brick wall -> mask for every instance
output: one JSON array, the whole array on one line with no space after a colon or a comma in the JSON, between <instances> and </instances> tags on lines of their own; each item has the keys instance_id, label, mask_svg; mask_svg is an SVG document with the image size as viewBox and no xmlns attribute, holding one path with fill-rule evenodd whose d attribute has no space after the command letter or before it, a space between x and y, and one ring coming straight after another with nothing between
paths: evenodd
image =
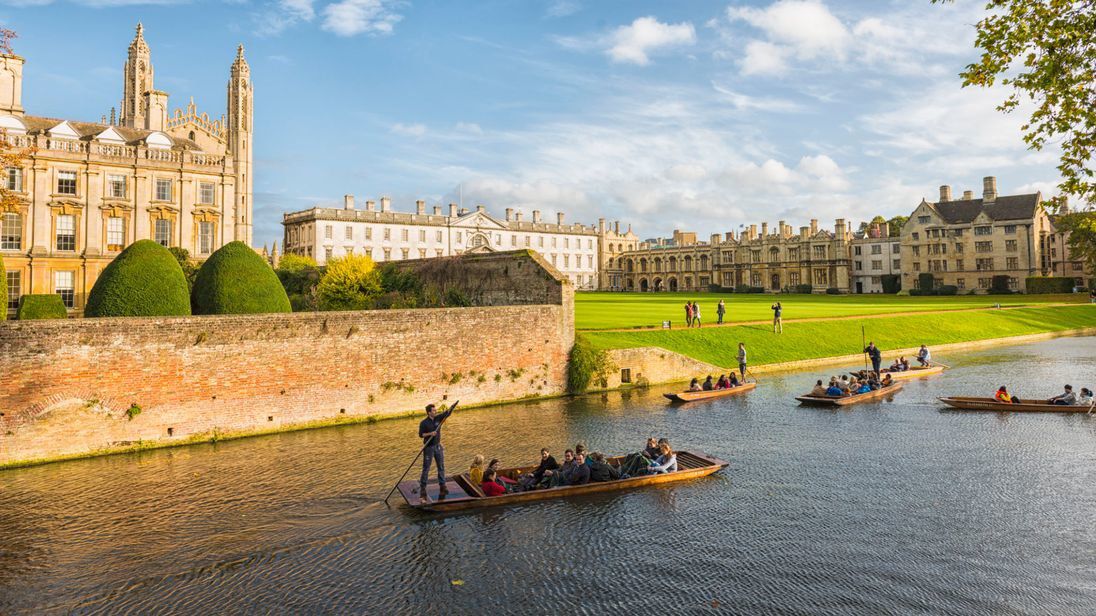
<instances>
[{"instance_id":1,"label":"brick wall","mask_svg":"<svg viewBox=\"0 0 1096 616\"><path fill-rule=\"evenodd\" d=\"M59 457L147 442L179 441L212 432L259 432L309 423L405 412L445 399L470 404L563 393L567 357L574 340L572 289L539 266L536 259L519 253L479 259L478 269L510 269L493 284L522 301L521 288L530 288L538 301L548 300L548 290L555 286L554 303L434 309L165 318L132 318L0 323L0 465L31 459ZM142 411L130 420L125 410L138 404Z\"/></svg>"}]
</instances>

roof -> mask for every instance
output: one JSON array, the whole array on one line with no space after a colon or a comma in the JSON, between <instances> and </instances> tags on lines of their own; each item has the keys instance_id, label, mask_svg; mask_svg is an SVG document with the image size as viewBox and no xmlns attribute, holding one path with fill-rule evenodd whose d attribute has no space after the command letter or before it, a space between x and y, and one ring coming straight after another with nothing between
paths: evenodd
<instances>
[{"instance_id":1,"label":"roof","mask_svg":"<svg viewBox=\"0 0 1096 616\"><path fill-rule=\"evenodd\" d=\"M1000 196L987 205L983 199L957 200L937 203L932 206L947 224L960 224L973 222L982 212L992 220L1021 220L1034 218L1038 206L1041 200L1041 193L1019 195Z\"/></svg>"},{"instance_id":2,"label":"roof","mask_svg":"<svg viewBox=\"0 0 1096 616\"><path fill-rule=\"evenodd\" d=\"M151 134L158 132L168 134L167 131L153 131L113 125L67 120L69 125L79 134L81 140L89 140L111 127L126 139L127 144L134 144L142 141ZM44 133L66 120L37 116L25 115L20 118L26 127L28 134ZM199 145L191 140L169 134L175 148L202 151Z\"/></svg>"}]
</instances>

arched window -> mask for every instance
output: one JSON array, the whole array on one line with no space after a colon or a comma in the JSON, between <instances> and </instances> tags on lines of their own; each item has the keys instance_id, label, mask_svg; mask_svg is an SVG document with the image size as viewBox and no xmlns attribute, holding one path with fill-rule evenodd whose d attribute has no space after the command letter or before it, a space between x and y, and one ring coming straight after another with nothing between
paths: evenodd
<instances>
[{"instance_id":1,"label":"arched window","mask_svg":"<svg viewBox=\"0 0 1096 616\"><path fill-rule=\"evenodd\" d=\"M631 258L626 261L626 268L628 273L632 273L634 268L634 262Z\"/></svg>"},{"instance_id":2,"label":"arched window","mask_svg":"<svg viewBox=\"0 0 1096 616\"><path fill-rule=\"evenodd\" d=\"M190 131L188 137L191 141L195 141L196 137L196 135L194 131Z\"/></svg>"},{"instance_id":3,"label":"arched window","mask_svg":"<svg viewBox=\"0 0 1096 616\"><path fill-rule=\"evenodd\" d=\"M677 260L675 256L670 256L668 262L668 271L676 271L677 265Z\"/></svg>"},{"instance_id":4,"label":"arched window","mask_svg":"<svg viewBox=\"0 0 1096 616\"><path fill-rule=\"evenodd\" d=\"M684 259L684 270L691 271L693 267L693 262L692 257L687 255Z\"/></svg>"},{"instance_id":5,"label":"arched window","mask_svg":"<svg viewBox=\"0 0 1096 616\"><path fill-rule=\"evenodd\" d=\"M700 255L700 269L705 272L708 268L708 255Z\"/></svg>"},{"instance_id":6,"label":"arched window","mask_svg":"<svg viewBox=\"0 0 1096 616\"><path fill-rule=\"evenodd\" d=\"M646 258L641 258L640 261L640 271L643 272L647 272L648 263Z\"/></svg>"}]
</instances>

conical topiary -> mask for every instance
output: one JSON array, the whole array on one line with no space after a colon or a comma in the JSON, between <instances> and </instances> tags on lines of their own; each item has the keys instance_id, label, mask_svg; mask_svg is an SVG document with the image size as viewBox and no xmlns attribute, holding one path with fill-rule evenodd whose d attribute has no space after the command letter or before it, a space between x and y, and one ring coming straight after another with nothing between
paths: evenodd
<instances>
[{"instance_id":1,"label":"conical topiary","mask_svg":"<svg viewBox=\"0 0 1096 616\"><path fill-rule=\"evenodd\" d=\"M84 313L85 317L174 316L183 316L191 314L187 283L178 261L165 247L151 240L139 240L125 249L103 270L89 294Z\"/></svg>"},{"instance_id":2,"label":"conical topiary","mask_svg":"<svg viewBox=\"0 0 1096 616\"><path fill-rule=\"evenodd\" d=\"M243 242L234 241L217 250L204 262L195 279L191 299L193 314L249 314L291 312L291 306L287 294L273 270L261 256Z\"/></svg>"}]
</instances>

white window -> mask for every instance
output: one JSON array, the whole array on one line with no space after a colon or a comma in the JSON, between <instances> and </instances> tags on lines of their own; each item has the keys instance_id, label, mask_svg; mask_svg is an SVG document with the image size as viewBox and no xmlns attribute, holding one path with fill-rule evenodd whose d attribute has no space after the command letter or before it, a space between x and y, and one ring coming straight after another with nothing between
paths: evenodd
<instances>
[{"instance_id":1,"label":"white window","mask_svg":"<svg viewBox=\"0 0 1096 616\"><path fill-rule=\"evenodd\" d=\"M154 223L154 241L168 248L171 244L172 230L172 221L167 219L157 219Z\"/></svg>"},{"instance_id":2,"label":"white window","mask_svg":"<svg viewBox=\"0 0 1096 616\"><path fill-rule=\"evenodd\" d=\"M10 191L22 192L23 188L23 169L13 167L8 169L5 178L5 188Z\"/></svg>"},{"instance_id":3,"label":"white window","mask_svg":"<svg viewBox=\"0 0 1096 616\"><path fill-rule=\"evenodd\" d=\"M517 236L512 234L511 239L511 246L516 248L517 244Z\"/></svg>"},{"instance_id":4,"label":"white window","mask_svg":"<svg viewBox=\"0 0 1096 616\"><path fill-rule=\"evenodd\" d=\"M565 248L569 248L570 247L569 238L564 238L564 246Z\"/></svg>"},{"instance_id":5,"label":"white window","mask_svg":"<svg viewBox=\"0 0 1096 616\"><path fill-rule=\"evenodd\" d=\"M107 220L107 251L119 251L123 249L125 242L125 220L120 217L109 217Z\"/></svg>"},{"instance_id":6,"label":"white window","mask_svg":"<svg viewBox=\"0 0 1096 616\"><path fill-rule=\"evenodd\" d=\"M327 247L323 250L325 250L325 261L328 262L332 259L333 254L333 250L331 247Z\"/></svg>"},{"instance_id":7,"label":"white window","mask_svg":"<svg viewBox=\"0 0 1096 616\"><path fill-rule=\"evenodd\" d=\"M443 232L441 231L437 231L436 234L436 242L440 243L441 242L443 241Z\"/></svg>"},{"instance_id":8,"label":"white window","mask_svg":"<svg viewBox=\"0 0 1096 616\"><path fill-rule=\"evenodd\" d=\"M160 201L172 201L172 180L168 179L157 178L155 181L155 200Z\"/></svg>"},{"instance_id":9,"label":"white window","mask_svg":"<svg viewBox=\"0 0 1096 616\"><path fill-rule=\"evenodd\" d=\"M325 239L332 239L333 237L333 226L331 225L325 225Z\"/></svg>"},{"instance_id":10,"label":"white window","mask_svg":"<svg viewBox=\"0 0 1096 616\"><path fill-rule=\"evenodd\" d=\"M389 248L384 248L383 251L384 257L384 261L390 261L391 259L391 249Z\"/></svg>"},{"instance_id":11,"label":"white window","mask_svg":"<svg viewBox=\"0 0 1096 616\"><path fill-rule=\"evenodd\" d=\"M367 240L371 240L372 238L372 228L368 227L365 230L365 239Z\"/></svg>"},{"instance_id":12,"label":"white window","mask_svg":"<svg viewBox=\"0 0 1096 616\"><path fill-rule=\"evenodd\" d=\"M525 236L524 239L524 245L525 247L529 247L531 242L531 240L530 236Z\"/></svg>"},{"instance_id":13,"label":"white window","mask_svg":"<svg viewBox=\"0 0 1096 616\"><path fill-rule=\"evenodd\" d=\"M214 222L199 222L199 254L209 254L212 252L214 243Z\"/></svg>"},{"instance_id":14,"label":"white window","mask_svg":"<svg viewBox=\"0 0 1096 616\"><path fill-rule=\"evenodd\" d=\"M539 235L538 240L538 247L543 249L544 245L544 237Z\"/></svg>"},{"instance_id":15,"label":"white window","mask_svg":"<svg viewBox=\"0 0 1096 616\"><path fill-rule=\"evenodd\" d=\"M126 198L126 179L124 175L107 175L107 196L111 198Z\"/></svg>"},{"instance_id":16,"label":"white window","mask_svg":"<svg viewBox=\"0 0 1096 616\"><path fill-rule=\"evenodd\" d=\"M409 249L405 248L403 248L402 250L401 248L402 258L403 260L407 260L409 257Z\"/></svg>"},{"instance_id":17,"label":"white window","mask_svg":"<svg viewBox=\"0 0 1096 616\"><path fill-rule=\"evenodd\" d=\"M348 225L345 229L345 239L348 240L353 240L353 227Z\"/></svg>"},{"instance_id":18,"label":"white window","mask_svg":"<svg viewBox=\"0 0 1096 616\"><path fill-rule=\"evenodd\" d=\"M391 232L390 234L391 229L385 227L383 235L383 239L388 242L391 238Z\"/></svg>"},{"instance_id":19,"label":"white window","mask_svg":"<svg viewBox=\"0 0 1096 616\"><path fill-rule=\"evenodd\" d=\"M21 214L9 212L3 214L0 218L0 250L21 250L22 218Z\"/></svg>"},{"instance_id":20,"label":"white window","mask_svg":"<svg viewBox=\"0 0 1096 616\"><path fill-rule=\"evenodd\" d=\"M419 242L425 242L426 240L426 231L424 230L420 230L418 234L419 238Z\"/></svg>"},{"instance_id":21,"label":"white window","mask_svg":"<svg viewBox=\"0 0 1096 616\"><path fill-rule=\"evenodd\" d=\"M61 296L64 304L67 308L74 308L74 272L70 271L56 271L54 274L54 289L57 294Z\"/></svg>"},{"instance_id":22,"label":"white window","mask_svg":"<svg viewBox=\"0 0 1096 616\"><path fill-rule=\"evenodd\" d=\"M401 241L403 242L407 242L409 237L409 234L407 229L403 229L402 231L401 229Z\"/></svg>"},{"instance_id":23,"label":"white window","mask_svg":"<svg viewBox=\"0 0 1096 616\"><path fill-rule=\"evenodd\" d=\"M75 250L75 218L71 215L58 215L56 219L56 250L71 251Z\"/></svg>"},{"instance_id":24,"label":"white window","mask_svg":"<svg viewBox=\"0 0 1096 616\"><path fill-rule=\"evenodd\" d=\"M6 280L8 295L8 304L9 312L18 308L18 304L21 293L21 272L17 271L6 271Z\"/></svg>"},{"instance_id":25,"label":"white window","mask_svg":"<svg viewBox=\"0 0 1096 616\"><path fill-rule=\"evenodd\" d=\"M198 203L206 205L210 205L214 204L215 194L215 184L208 182L200 182L199 186Z\"/></svg>"},{"instance_id":26,"label":"white window","mask_svg":"<svg viewBox=\"0 0 1096 616\"><path fill-rule=\"evenodd\" d=\"M77 179L75 171L58 171L57 178L57 193L62 194L75 195L77 192Z\"/></svg>"}]
</instances>

